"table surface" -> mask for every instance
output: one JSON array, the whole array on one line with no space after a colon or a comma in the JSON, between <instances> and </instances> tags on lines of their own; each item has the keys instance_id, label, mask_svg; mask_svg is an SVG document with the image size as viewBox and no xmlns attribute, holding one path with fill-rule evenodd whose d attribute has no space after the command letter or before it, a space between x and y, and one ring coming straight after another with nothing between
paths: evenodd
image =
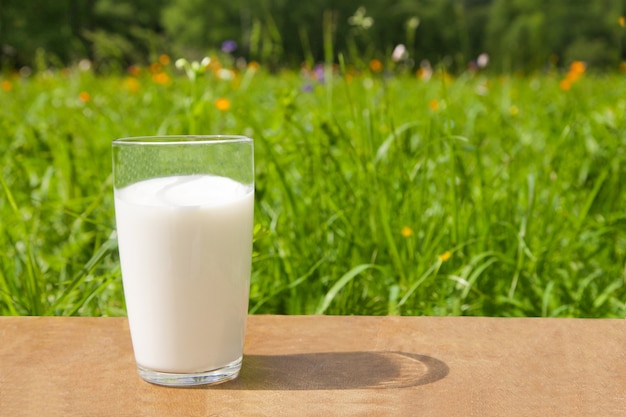
<instances>
[{"instance_id":1,"label":"table surface","mask_svg":"<svg viewBox=\"0 0 626 417\"><path fill-rule=\"evenodd\" d=\"M239 379L219 385L188 388L168 388L145 383L136 373L127 319L117 318L0 317L0 416L388 416L626 416L626 320L435 317L291 316L249 316L243 366Z\"/></svg>"}]
</instances>

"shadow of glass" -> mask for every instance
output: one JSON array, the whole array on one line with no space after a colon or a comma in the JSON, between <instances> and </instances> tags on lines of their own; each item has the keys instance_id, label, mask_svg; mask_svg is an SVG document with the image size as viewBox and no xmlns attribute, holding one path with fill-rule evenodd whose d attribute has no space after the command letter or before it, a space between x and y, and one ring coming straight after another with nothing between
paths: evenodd
<instances>
[{"instance_id":1,"label":"shadow of glass","mask_svg":"<svg viewBox=\"0 0 626 417\"><path fill-rule=\"evenodd\" d=\"M423 385L435 382L445 377L449 371L448 365L434 357L404 352L369 352L332 352L285 355L248 355L244 357L241 373L237 379L220 385L210 387L210 389L243 390L323 390L401 388Z\"/></svg>"}]
</instances>

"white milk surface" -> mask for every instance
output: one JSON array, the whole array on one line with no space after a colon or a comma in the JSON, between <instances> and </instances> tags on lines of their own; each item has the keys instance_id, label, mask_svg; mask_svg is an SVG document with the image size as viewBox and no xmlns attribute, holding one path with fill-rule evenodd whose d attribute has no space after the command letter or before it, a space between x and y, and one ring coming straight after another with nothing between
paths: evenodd
<instances>
[{"instance_id":1,"label":"white milk surface","mask_svg":"<svg viewBox=\"0 0 626 417\"><path fill-rule=\"evenodd\" d=\"M227 178L204 175L157 178L139 182L115 191L115 209L123 282L134 351L137 363L146 368L162 372L185 373L202 372L219 368L242 357L245 324L247 315L252 246L254 193L252 188Z\"/></svg>"}]
</instances>

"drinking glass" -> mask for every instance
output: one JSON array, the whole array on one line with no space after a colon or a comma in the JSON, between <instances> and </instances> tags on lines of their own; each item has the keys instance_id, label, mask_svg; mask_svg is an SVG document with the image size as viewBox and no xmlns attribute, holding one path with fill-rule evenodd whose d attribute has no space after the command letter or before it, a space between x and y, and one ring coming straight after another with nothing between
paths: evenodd
<instances>
[{"instance_id":1,"label":"drinking glass","mask_svg":"<svg viewBox=\"0 0 626 417\"><path fill-rule=\"evenodd\" d=\"M217 383L236 378L241 368L248 303L253 231L254 177L253 139L242 136L206 135L202 136L148 136L116 139L112 143L115 211L122 277L132 344L139 375L148 382L170 386L185 386Z\"/></svg>"}]
</instances>

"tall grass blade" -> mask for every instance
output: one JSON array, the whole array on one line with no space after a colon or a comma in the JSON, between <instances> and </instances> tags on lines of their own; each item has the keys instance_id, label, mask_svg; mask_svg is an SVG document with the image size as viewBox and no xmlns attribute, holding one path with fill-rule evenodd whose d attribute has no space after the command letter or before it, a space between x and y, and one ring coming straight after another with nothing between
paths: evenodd
<instances>
[{"instance_id":1,"label":"tall grass blade","mask_svg":"<svg viewBox=\"0 0 626 417\"><path fill-rule=\"evenodd\" d=\"M113 235L106 241L105 241L84 266L72 279L68 286L63 289L63 291L57 299L51 304L46 313L48 315L54 315L58 310L63 308L63 304L65 301L79 285L83 283L91 272L98 266L105 257L117 249L118 246L117 237Z\"/></svg>"},{"instance_id":2,"label":"tall grass blade","mask_svg":"<svg viewBox=\"0 0 626 417\"><path fill-rule=\"evenodd\" d=\"M335 282L335 283L326 294L318 307L315 312L315 314L322 314L326 311L341 289L347 284L364 271L371 268L376 268L376 265L370 264L362 264L352 269Z\"/></svg>"},{"instance_id":3,"label":"tall grass blade","mask_svg":"<svg viewBox=\"0 0 626 417\"><path fill-rule=\"evenodd\" d=\"M411 121L403 124L397 127L382 143L377 150L374 160L375 163L380 163L381 161L386 159L390 148L393 143L401 134L410 129L417 126L421 125L423 123L420 121Z\"/></svg>"},{"instance_id":4,"label":"tall grass blade","mask_svg":"<svg viewBox=\"0 0 626 417\"><path fill-rule=\"evenodd\" d=\"M443 262L439 259L429 267L411 286L400 300L397 305L397 307L404 305L407 301L413 294L422 284L425 280L431 276L436 275Z\"/></svg>"},{"instance_id":5,"label":"tall grass blade","mask_svg":"<svg viewBox=\"0 0 626 417\"><path fill-rule=\"evenodd\" d=\"M268 301L278 296L279 293L286 290L295 288L303 283L313 275L315 271L319 268L326 259L327 258L322 258L315 263L307 273L286 285L270 293L257 302L254 306L249 309L249 314L254 314Z\"/></svg>"}]
</instances>

